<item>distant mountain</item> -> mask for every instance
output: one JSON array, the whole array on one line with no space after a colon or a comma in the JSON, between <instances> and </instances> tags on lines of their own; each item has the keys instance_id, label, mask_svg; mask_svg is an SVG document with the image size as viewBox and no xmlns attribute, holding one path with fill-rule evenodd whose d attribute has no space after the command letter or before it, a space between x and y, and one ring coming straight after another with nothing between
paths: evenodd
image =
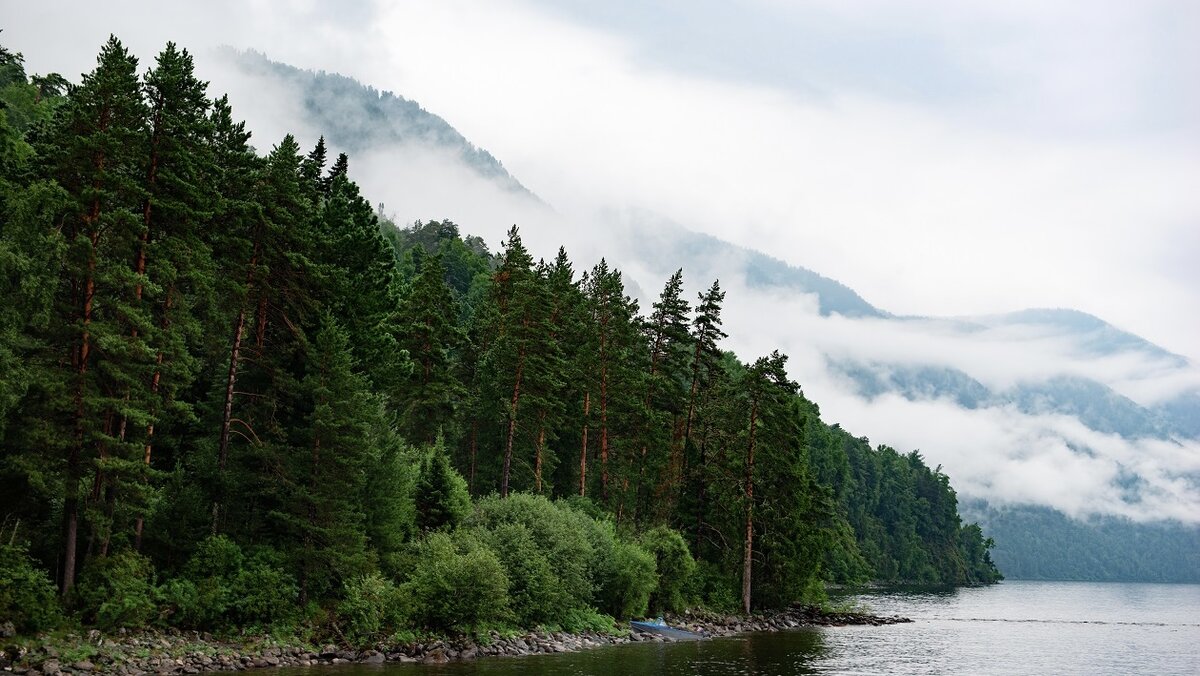
<instances>
[{"instance_id":1,"label":"distant mountain","mask_svg":"<svg viewBox=\"0 0 1200 676\"><path fill-rule=\"evenodd\" d=\"M321 131L329 143L351 154L364 152L375 146L416 143L449 151L458 157L464 165L508 190L533 196L492 154L474 145L442 118L425 110L416 102L386 91L380 91L340 74L304 70L271 60L261 53L223 48L219 55L247 76L264 79L292 90L300 101L312 125Z\"/></svg>"},{"instance_id":2,"label":"distant mountain","mask_svg":"<svg viewBox=\"0 0 1200 676\"><path fill-rule=\"evenodd\" d=\"M1061 309L1030 309L971 320L985 325L996 326L1022 326L1038 328L1050 334L1070 336L1076 339L1080 348L1094 356L1105 356L1125 352L1138 352L1167 361L1178 367L1184 367L1188 363L1186 358L1168 351L1140 337L1117 328L1097 317L1077 310Z\"/></svg>"},{"instance_id":3,"label":"distant mountain","mask_svg":"<svg viewBox=\"0 0 1200 676\"><path fill-rule=\"evenodd\" d=\"M899 394L910 400L950 399L967 410L998 406L1012 406L1023 413L1031 415L1052 414L1072 416L1092 430L1129 439L1154 438L1200 438L1200 393L1191 392L1151 408L1144 407L1096 380L1070 375L1052 375L1043 380L1021 384L1005 390L993 391L961 370L937 365L916 366L834 359L829 361L830 368L851 380L862 397L872 399L887 393Z\"/></svg>"},{"instance_id":4,"label":"distant mountain","mask_svg":"<svg viewBox=\"0 0 1200 676\"><path fill-rule=\"evenodd\" d=\"M866 399L893 392L911 400L948 399L968 409L1010 405L1027 414L1058 414L1076 417L1091 429L1128 438L1200 438L1200 388L1147 409L1101 382L1078 376L1047 374L1041 381L1023 382L1005 391L993 391L970 374L943 364L918 365L842 359L830 362L831 369L849 378ZM378 90L339 74L303 70L271 60L259 52L225 49L222 55L244 75L292 90L309 120L333 145L355 154L380 146L415 143L444 150L461 160L463 165L509 191L538 200L487 151L475 146L443 119L400 95ZM845 284L760 252L740 247L649 213L622 214L631 242L624 254L664 279L680 265L690 270L735 269L749 288L815 296L821 315L906 321L927 319L916 317L897 317L871 304ZM1128 353L1140 354L1170 368L1188 368L1188 360L1089 314L1069 309L1029 309L1005 314L935 320L965 334L1007 328L1070 341L1082 356L1099 358Z\"/></svg>"},{"instance_id":5,"label":"distant mountain","mask_svg":"<svg viewBox=\"0 0 1200 676\"><path fill-rule=\"evenodd\" d=\"M633 258L664 279L681 266L686 270L701 269L734 268L740 275L744 284L750 288L813 295L817 298L820 315L827 316L835 314L853 318L882 318L890 316L869 303L848 286L803 267L790 264L760 252L735 245L712 236L689 229L675 222L643 211L624 214L623 219L635 235L636 246L625 252L628 257Z\"/></svg>"},{"instance_id":6,"label":"distant mountain","mask_svg":"<svg viewBox=\"0 0 1200 676\"><path fill-rule=\"evenodd\" d=\"M978 522L996 544L991 556L1008 579L1106 581L1144 581L1182 583L1200 583L1200 526L1189 526L1173 522L1142 524L1119 518L1104 518L1085 521L1074 520L1052 509L1033 506L993 507L982 501L960 501L960 512L964 519Z\"/></svg>"},{"instance_id":7,"label":"distant mountain","mask_svg":"<svg viewBox=\"0 0 1200 676\"><path fill-rule=\"evenodd\" d=\"M1134 358L1167 373L1194 368L1187 359L1087 313L1069 309L1034 309L979 317L939 319L895 316L873 305L848 286L803 267L702 234L653 214L628 212L612 215L613 235L627 260L664 280L679 266L703 277L714 271L737 275L745 286L765 292L814 296L821 315L865 320L864 332L891 325L919 333L923 324L968 340L989 335L1032 336L1070 346L1072 357L1081 360ZM847 379L865 400L891 394L915 401L944 399L966 410L999 409L1006 415L1069 417L1097 432L1131 440L1150 439L1192 443L1200 437L1200 389L1188 390L1153 405L1141 405L1098 379L1052 370L1001 388L986 385L983 379L949 363L937 363L936 356L926 364L878 357L826 357L829 369ZM995 556L1003 571L1012 578L1196 580L1199 530L1178 524L1141 524L1113 519L1079 522L1044 506L992 508L985 503L966 501L965 516L979 520L998 543ZM387 145L419 144L446 152L469 170L509 192L545 206L485 150L473 145L446 121L401 96L377 90L340 75L302 70L272 61L257 52L227 53L243 74L293 90L310 121L333 145L353 153ZM1122 465L1120 481L1132 501L1137 499L1139 480ZM1093 450L1062 440L1073 451L1087 456ZM1191 486L1200 485L1200 476L1182 476ZM633 277L626 278L632 292L638 288Z\"/></svg>"}]
</instances>

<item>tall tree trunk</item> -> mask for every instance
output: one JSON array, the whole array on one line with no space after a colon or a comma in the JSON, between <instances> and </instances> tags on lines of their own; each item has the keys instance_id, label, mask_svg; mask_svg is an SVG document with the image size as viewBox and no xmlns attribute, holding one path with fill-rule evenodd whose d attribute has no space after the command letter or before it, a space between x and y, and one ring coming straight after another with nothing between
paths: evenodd
<instances>
[{"instance_id":1,"label":"tall tree trunk","mask_svg":"<svg viewBox=\"0 0 1200 676\"><path fill-rule=\"evenodd\" d=\"M749 436L745 466L745 525L742 590L742 600L743 612L748 615L751 608L751 586L753 547L754 482L753 476L754 464L756 426L759 402L756 398L752 404L750 418Z\"/></svg>"},{"instance_id":2,"label":"tall tree trunk","mask_svg":"<svg viewBox=\"0 0 1200 676\"><path fill-rule=\"evenodd\" d=\"M518 357L512 397L510 406L506 445L503 461L501 492L501 497L507 497L509 490L510 473L518 411L520 392L524 366L525 354L525 348L523 345L518 352Z\"/></svg>"},{"instance_id":3,"label":"tall tree trunk","mask_svg":"<svg viewBox=\"0 0 1200 676\"><path fill-rule=\"evenodd\" d=\"M145 444L143 450L143 466L148 470L151 464L153 441L155 430L155 422L147 423ZM157 395L160 388L162 364L165 358L161 350L156 357L156 369L151 381L151 396ZM144 522L144 514L139 512L135 522L135 550L141 551ZM143 484L148 480L144 475Z\"/></svg>"},{"instance_id":4,"label":"tall tree trunk","mask_svg":"<svg viewBox=\"0 0 1200 676\"><path fill-rule=\"evenodd\" d=\"M695 531L693 535L693 553L698 556L701 540L701 535L704 525L704 516L706 509L706 482L704 476L700 475L696 483L695 524ZM696 473L702 472L706 462L707 431L702 432L699 450L698 464L695 469ZM707 430L703 426L701 430Z\"/></svg>"},{"instance_id":5,"label":"tall tree trunk","mask_svg":"<svg viewBox=\"0 0 1200 676\"><path fill-rule=\"evenodd\" d=\"M468 491L473 495L475 494L474 487L475 486L479 423L477 415L473 417L471 431L469 449L469 468Z\"/></svg>"},{"instance_id":6,"label":"tall tree trunk","mask_svg":"<svg viewBox=\"0 0 1200 676\"><path fill-rule=\"evenodd\" d=\"M314 441L311 452L311 461L308 499L309 503L307 513L309 522L309 526L304 535L304 547L303 562L300 572L300 583L299 602L302 605L308 602L308 582L310 577L311 555L313 547L313 541L312 534L317 524L317 507L315 499L318 476L318 468L320 460L320 434L314 434Z\"/></svg>"},{"instance_id":7,"label":"tall tree trunk","mask_svg":"<svg viewBox=\"0 0 1200 676\"><path fill-rule=\"evenodd\" d=\"M218 450L218 470L219 480L223 480L223 476L227 465L230 431L232 418L232 408L239 363L239 356L245 324L246 312L244 307L239 310L235 325L231 348L223 410L222 421ZM218 487L218 495L212 505L212 519L211 530L212 534L217 535L224 490Z\"/></svg>"},{"instance_id":8,"label":"tall tree trunk","mask_svg":"<svg viewBox=\"0 0 1200 676\"><path fill-rule=\"evenodd\" d=\"M607 503L609 499L608 484L609 479L608 462L609 458L608 445L607 412L608 397L607 392L607 367L603 362L603 353L601 357L602 361L600 372L600 448L601 474L601 498L603 502Z\"/></svg>"},{"instance_id":9,"label":"tall tree trunk","mask_svg":"<svg viewBox=\"0 0 1200 676\"><path fill-rule=\"evenodd\" d=\"M151 399L156 397L160 391L162 368L164 361L164 351L158 350L156 357L156 363L150 386ZM148 470L151 464L153 441L155 430L155 424L152 419L147 425L143 453L143 467ZM165 333L170 328L170 311L172 306L175 289L173 285L168 288L164 301L163 316L161 327ZM141 550L144 521L144 514L140 510L135 522L135 538L134 547L137 552ZM143 474L142 483L148 482L148 477Z\"/></svg>"},{"instance_id":10,"label":"tall tree trunk","mask_svg":"<svg viewBox=\"0 0 1200 676\"><path fill-rule=\"evenodd\" d=\"M260 294L256 315L256 348L261 352L265 343L265 333L267 325L267 316L268 302L267 295L265 292Z\"/></svg>"},{"instance_id":11,"label":"tall tree trunk","mask_svg":"<svg viewBox=\"0 0 1200 676\"><path fill-rule=\"evenodd\" d=\"M81 315L82 330L78 349L75 353L76 386L74 396L74 439L68 455L64 504L64 534L62 579L60 583L61 593L66 594L74 584L77 553L79 510L79 482L82 474L81 459L85 438L85 395L88 366L91 349L89 329L94 308L96 257L99 235L97 224L100 213L100 205L98 197L93 203L85 224L92 227L87 267L83 288ZM97 169L103 169L103 158L97 160Z\"/></svg>"},{"instance_id":12,"label":"tall tree trunk","mask_svg":"<svg viewBox=\"0 0 1200 676\"><path fill-rule=\"evenodd\" d=\"M539 494L542 492L543 451L545 440L545 423L546 413L544 410L540 412L539 421L539 429L537 439L535 446L535 467L534 471L535 485L535 492Z\"/></svg>"},{"instance_id":13,"label":"tall tree trunk","mask_svg":"<svg viewBox=\"0 0 1200 676\"><path fill-rule=\"evenodd\" d=\"M663 335L660 331L656 337L651 353L651 361L649 373L643 404L644 420L642 426L643 441L638 460L638 475L635 490L632 520L637 523L639 519L641 505L644 499L643 492L648 451L648 445L645 441L649 420L651 416L651 404L654 386L654 381L659 361L659 357L662 347Z\"/></svg>"},{"instance_id":14,"label":"tall tree trunk","mask_svg":"<svg viewBox=\"0 0 1200 676\"><path fill-rule=\"evenodd\" d=\"M222 480L227 465L233 402L246 320L246 305L243 301L236 318L231 344L229 365L223 406L222 423L219 437L218 456L218 478ZM211 534L217 534L223 497L223 488L218 487L218 493L212 504L211 515ZM251 287L262 245L256 241L247 272L247 292Z\"/></svg>"},{"instance_id":15,"label":"tall tree trunk","mask_svg":"<svg viewBox=\"0 0 1200 676\"><path fill-rule=\"evenodd\" d=\"M580 461L579 496L586 496L587 453L588 441L588 424L587 419L590 412L590 391L585 390L583 406L583 413L584 421L582 431L582 437Z\"/></svg>"}]
</instances>

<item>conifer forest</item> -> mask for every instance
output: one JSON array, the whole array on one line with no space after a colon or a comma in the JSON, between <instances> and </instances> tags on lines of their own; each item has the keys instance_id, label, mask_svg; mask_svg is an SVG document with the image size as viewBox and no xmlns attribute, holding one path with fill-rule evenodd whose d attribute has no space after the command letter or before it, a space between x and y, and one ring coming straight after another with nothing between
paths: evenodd
<instances>
[{"instance_id":1,"label":"conifer forest","mask_svg":"<svg viewBox=\"0 0 1200 676\"><path fill-rule=\"evenodd\" d=\"M517 225L493 247L450 220L394 223L352 181L354 158L282 139L251 139L232 102L197 77L191 53L170 43L147 65L112 37L79 81L28 74L21 54L0 48L0 613L25 633L73 624L103 628L163 626L226 632L252 629L294 631L365 641L402 631L468 632L494 627L610 628L615 621L695 607L739 613L823 601L825 585L875 581L957 585L998 581L981 528L961 521L950 479L918 454L877 445L821 418L820 409L788 375L787 354L735 355L723 347L725 293L718 280L689 280L678 270L646 307L633 300L613 263L527 249ZM685 280L707 290L685 293Z\"/></svg>"}]
</instances>

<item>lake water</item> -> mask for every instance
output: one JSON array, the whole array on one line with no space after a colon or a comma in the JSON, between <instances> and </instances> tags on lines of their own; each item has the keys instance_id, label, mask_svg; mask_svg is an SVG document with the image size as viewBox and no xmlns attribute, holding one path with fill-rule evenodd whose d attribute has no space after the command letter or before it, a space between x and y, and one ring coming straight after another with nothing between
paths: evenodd
<instances>
[{"instance_id":1,"label":"lake water","mask_svg":"<svg viewBox=\"0 0 1200 676\"><path fill-rule=\"evenodd\" d=\"M562 676L672 674L1200 674L1200 585L1179 585L1010 581L989 587L938 591L879 591L850 597L880 614L899 614L912 618L914 623L886 626L815 628L685 643L620 645L563 655L493 658L435 666L401 665L328 667L337 676L403 676L423 674L456 675L544 674Z\"/></svg>"}]
</instances>

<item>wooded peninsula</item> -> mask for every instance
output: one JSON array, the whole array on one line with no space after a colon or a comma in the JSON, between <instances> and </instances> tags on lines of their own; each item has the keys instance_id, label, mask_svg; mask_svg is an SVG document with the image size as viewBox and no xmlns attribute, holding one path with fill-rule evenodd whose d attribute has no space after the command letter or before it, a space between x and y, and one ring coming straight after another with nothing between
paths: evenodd
<instances>
[{"instance_id":1,"label":"wooded peninsula","mask_svg":"<svg viewBox=\"0 0 1200 676\"><path fill-rule=\"evenodd\" d=\"M829 424L787 373L787 356L777 352L745 360L722 348L724 291L716 280L690 299L680 270L647 309L627 295L621 272L604 260L579 270L564 250L544 260L526 248L515 225L496 253L448 220L397 225L359 193L344 153L330 161L323 139L307 152L289 134L260 156L226 96L213 98L188 52L169 43L147 70L113 37L77 85L57 75L27 76L22 55L0 48L0 620L24 635L63 627L192 629L217 633L274 632L365 645L395 636L544 627L563 631L608 630L630 618L694 608L743 613L825 600L825 585L874 581L958 585L1000 580L979 526L962 523L949 478L915 452L901 453Z\"/></svg>"}]
</instances>

